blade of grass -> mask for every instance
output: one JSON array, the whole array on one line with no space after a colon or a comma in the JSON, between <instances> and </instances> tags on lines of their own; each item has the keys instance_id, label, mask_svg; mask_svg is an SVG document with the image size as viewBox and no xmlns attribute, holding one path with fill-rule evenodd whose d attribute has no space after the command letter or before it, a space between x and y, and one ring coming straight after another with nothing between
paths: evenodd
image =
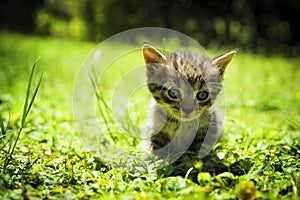
<instances>
[{"instance_id":1,"label":"blade of grass","mask_svg":"<svg viewBox=\"0 0 300 200\"><path fill-rule=\"evenodd\" d=\"M30 96L30 91L32 83L32 80L36 66L36 64L39 59L39 57L35 62L31 70L31 72L28 83L26 94L23 111L20 129L19 130L16 138L12 147L12 148L9 149L9 155L4 163L4 169L5 169L11 160L16 146L19 139L20 135L22 131L25 126L25 122L29 112L31 109L34 101L36 97L38 91L40 87L43 75L43 73L40 77L37 86L36 86L32 96L30 100L29 94Z\"/></svg>"},{"instance_id":2,"label":"blade of grass","mask_svg":"<svg viewBox=\"0 0 300 200\"><path fill-rule=\"evenodd\" d=\"M28 83L26 94L24 106L23 111L22 119L21 123L21 127L23 127L25 123L25 120L30 109L30 107L28 110L28 104L29 98L32 82L33 75L36 67L36 64L39 59L39 57L35 62L32 68ZM33 101L35 97L36 96L33 96Z\"/></svg>"},{"instance_id":3,"label":"blade of grass","mask_svg":"<svg viewBox=\"0 0 300 200\"><path fill-rule=\"evenodd\" d=\"M2 139L4 142L4 140L7 136L7 130L9 126L11 118L10 109L8 107L8 121L5 127L4 122L4 120L0 112L0 116L1 132L0 141L2 145ZM11 141L12 137L12 136L0 147L0 151Z\"/></svg>"},{"instance_id":4,"label":"blade of grass","mask_svg":"<svg viewBox=\"0 0 300 200\"><path fill-rule=\"evenodd\" d=\"M4 125L4 120L0 112L0 121L1 135L2 136L4 137L6 133L6 129Z\"/></svg>"},{"instance_id":5,"label":"blade of grass","mask_svg":"<svg viewBox=\"0 0 300 200\"><path fill-rule=\"evenodd\" d=\"M0 147L0 151L5 148L5 147L11 140L13 136L12 134L9 139ZM1 139L2 139L2 138L1 137Z\"/></svg>"},{"instance_id":6,"label":"blade of grass","mask_svg":"<svg viewBox=\"0 0 300 200\"><path fill-rule=\"evenodd\" d=\"M31 99L26 111L25 117L27 117L28 114L31 109L31 108L36 97L38 91L40 87L43 75L43 72L40 77L36 87L34 91ZM24 126L24 124L21 125ZM25 120L24 121L25 123Z\"/></svg>"},{"instance_id":7,"label":"blade of grass","mask_svg":"<svg viewBox=\"0 0 300 200\"><path fill-rule=\"evenodd\" d=\"M10 115L11 117L9 106L8 109L8 114L9 118L8 116L8 121L5 127L4 122L4 120L1 114L0 112L0 121L1 135L4 136L5 136L10 123L10 118L11 120Z\"/></svg>"},{"instance_id":8,"label":"blade of grass","mask_svg":"<svg viewBox=\"0 0 300 200\"><path fill-rule=\"evenodd\" d=\"M100 94L98 90L98 88L96 82L96 78L94 76L95 73L91 73L93 74L90 74L90 78L93 88L97 101L98 107L101 115L104 121L106 127L108 131L109 135L114 143L115 143L115 139L116 140L112 133L109 123L109 121L112 121L110 116L111 112L110 109ZM101 105L104 105L104 109L107 111L109 116L107 117L104 113L102 108L103 106Z\"/></svg>"},{"instance_id":9,"label":"blade of grass","mask_svg":"<svg viewBox=\"0 0 300 200\"><path fill-rule=\"evenodd\" d=\"M94 68L92 68L92 73L89 74L89 76L93 86L93 88L95 92L96 97L99 98L100 101L97 102L101 102L103 104L104 108L109 116L108 116L111 120L112 118L112 112L110 108L104 99L102 95L101 96L99 91L96 83L97 83L95 75L96 73Z\"/></svg>"}]
</instances>

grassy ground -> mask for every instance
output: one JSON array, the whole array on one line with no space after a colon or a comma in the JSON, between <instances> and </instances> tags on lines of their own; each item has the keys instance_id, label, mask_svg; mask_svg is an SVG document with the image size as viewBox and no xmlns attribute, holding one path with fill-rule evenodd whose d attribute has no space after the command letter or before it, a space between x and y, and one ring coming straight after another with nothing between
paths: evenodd
<instances>
[{"instance_id":1,"label":"grassy ground","mask_svg":"<svg viewBox=\"0 0 300 200\"><path fill-rule=\"evenodd\" d=\"M239 52L230 65L225 77L226 93L226 120L223 141L215 146L214 153L206 158L205 162L188 160L181 166L169 166L157 172L150 167L145 169L145 163L138 159L131 159L131 164L124 167L114 167L94 157L93 153L85 151L84 146L74 125L72 113L72 103L73 85L82 62L96 44L1 33L0 38L0 111L5 126L9 123L8 129L0 135L0 199L108 199L192 199L210 198L215 199L299 199L300 193L300 90L299 86L300 76L300 59L288 59L278 56L266 57ZM22 119L22 111L31 67L39 55L40 57L33 80L32 92L36 85L39 77L43 71L43 81L12 156L9 156L18 133ZM130 145L135 142L120 136L119 140Z\"/></svg>"}]
</instances>

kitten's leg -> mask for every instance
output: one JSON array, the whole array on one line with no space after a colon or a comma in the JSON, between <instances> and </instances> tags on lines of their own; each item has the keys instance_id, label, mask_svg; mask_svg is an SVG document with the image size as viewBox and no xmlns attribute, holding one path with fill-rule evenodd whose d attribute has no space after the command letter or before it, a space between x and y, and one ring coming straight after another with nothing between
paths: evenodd
<instances>
[{"instance_id":1,"label":"kitten's leg","mask_svg":"<svg viewBox=\"0 0 300 200\"><path fill-rule=\"evenodd\" d=\"M202 142L201 146L198 152L198 154L200 157L200 158L204 157L210 152L213 147L218 141L219 140L222 133L222 122L219 118L218 114L214 111L212 114L212 117L208 127L207 127L205 135L204 133L201 139L202 141Z\"/></svg>"},{"instance_id":2,"label":"kitten's leg","mask_svg":"<svg viewBox=\"0 0 300 200\"><path fill-rule=\"evenodd\" d=\"M150 147L152 152L156 151L162 148L167 145L170 141L170 139L167 135L167 134L160 132L155 135L151 136L150 141L151 147Z\"/></svg>"}]
</instances>

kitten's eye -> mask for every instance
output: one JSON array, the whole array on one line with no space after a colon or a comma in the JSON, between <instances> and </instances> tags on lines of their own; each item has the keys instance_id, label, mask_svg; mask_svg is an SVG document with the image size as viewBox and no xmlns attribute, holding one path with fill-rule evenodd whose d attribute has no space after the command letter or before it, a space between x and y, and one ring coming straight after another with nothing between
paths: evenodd
<instances>
[{"instance_id":1,"label":"kitten's eye","mask_svg":"<svg viewBox=\"0 0 300 200\"><path fill-rule=\"evenodd\" d=\"M209 93L205 91L201 91L197 93L196 97L198 101L202 101L208 98Z\"/></svg>"},{"instance_id":2,"label":"kitten's eye","mask_svg":"<svg viewBox=\"0 0 300 200\"><path fill-rule=\"evenodd\" d=\"M168 90L168 94L170 98L175 99L179 98L180 94L179 90L173 88Z\"/></svg>"}]
</instances>

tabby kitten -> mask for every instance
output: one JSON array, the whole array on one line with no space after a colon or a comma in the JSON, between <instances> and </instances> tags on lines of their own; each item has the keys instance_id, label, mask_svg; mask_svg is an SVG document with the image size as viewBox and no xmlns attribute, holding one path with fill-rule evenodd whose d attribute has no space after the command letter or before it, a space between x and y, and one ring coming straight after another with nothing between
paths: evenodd
<instances>
[{"instance_id":1,"label":"tabby kitten","mask_svg":"<svg viewBox=\"0 0 300 200\"><path fill-rule=\"evenodd\" d=\"M222 88L223 75L226 67L236 52L235 49L219 56L213 58L209 58L202 55L193 53L189 51L181 51L169 54L163 53L148 43L144 43L143 48L143 54L146 65L146 75L148 88L153 97L151 104L149 115L149 123L147 129L147 137L143 144L154 154L162 158L171 158L175 159L187 151L197 154L203 158L217 141L221 133L222 127L222 120L216 107L213 103Z\"/></svg>"}]
</instances>

